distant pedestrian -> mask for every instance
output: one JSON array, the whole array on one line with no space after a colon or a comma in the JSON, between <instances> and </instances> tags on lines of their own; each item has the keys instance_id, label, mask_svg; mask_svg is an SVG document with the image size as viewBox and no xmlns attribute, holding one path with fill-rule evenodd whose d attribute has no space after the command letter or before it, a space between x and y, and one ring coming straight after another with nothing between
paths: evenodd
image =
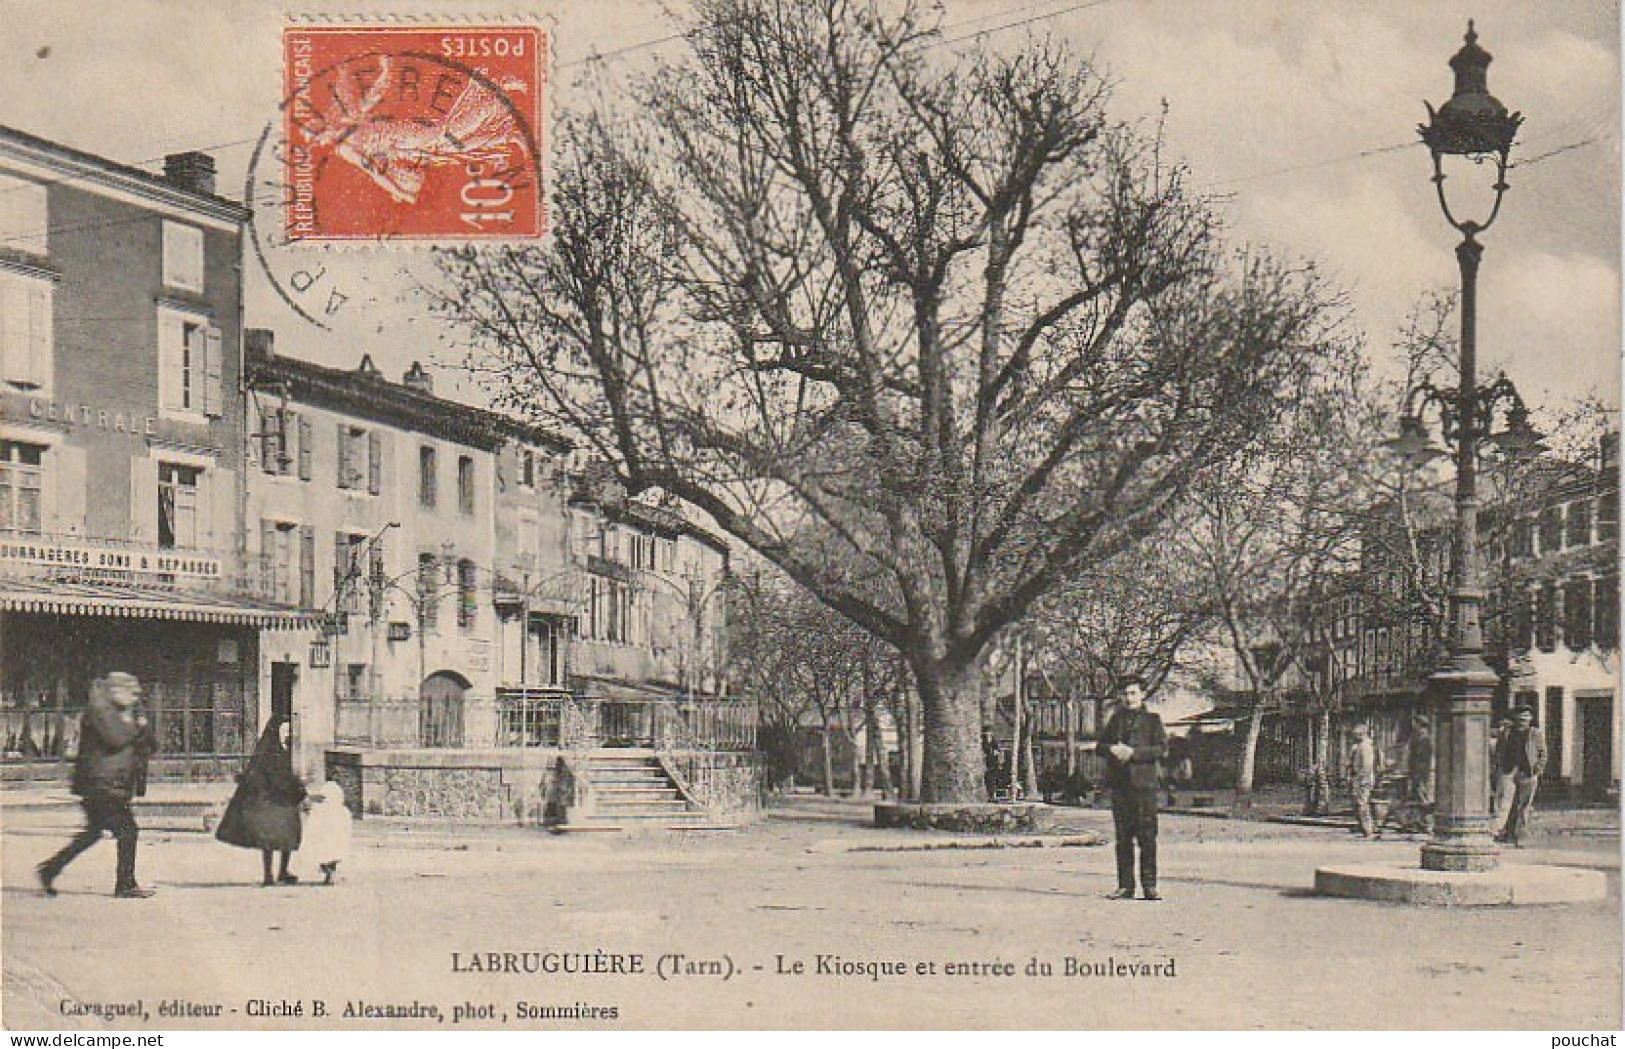
<instances>
[{"instance_id":1,"label":"distant pedestrian","mask_svg":"<svg viewBox=\"0 0 1625 1049\"><path fill-rule=\"evenodd\" d=\"M352 816L346 805L342 787L330 779L317 787L307 799L307 815L304 821L301 843L295 860L301 875L308 878L321 877L323 885L331 885L340 865L349 858L352 841Z\"/></svg>"},{"instance_id":2,"label":"distant pedestrian","mask_svg":"<svg viewBox=\"0 0 1625 1049\"><path fill-rule=\"evenodd\" d=\"M1376 782L1377 758L1369 727L1363 723L1353 728L1354 741L1347 756L1347 774L1359 831L1367 839L1375 838L1377 834L1372 807L1372 797Z\"/></svg>"},{"instance_id":3,"label":"distant pedestrian","mask_svg":"<svg viewBox=\"0 0 1625 1049\"><path fill-rule=\"evenodd\" d=\"M290 854L301 845L300 805L307 792L294 772L289 744L291 727L286 717L273 717L266 727L216 831L216 838L227 844L261 850L263 865L263 885L292 884L299 879L289 871ZM281 854L278 872L273 879L273 853Z\"/></svg>"},{"instance_id":4,"label":"distant pedestrian","mask_svg":"<svg viewBox=\"0 0 1625 1049\"><path fill-rule=\"evenodd\" d=\"M1513 723L1496 748L1494 766L1500 786L1498 798L1507 800L1506 823L1495 840L1521 848L1539 781L1547 762L1547 751L1542 733L1534 727L1534 711L1524 706L1517 711Z\"/></svg>"},{"instance_id":5,"label":"distant pedestrian","mask_svg":"<svg viewBox=\"0 0 1625 1049\"><path fill-rule=\"evenodd\" d=\"M1410 800L1415 806L1424 831L1431 831L1435 804L1435 745L1429 717L1419 713L1413 719L1411 736L1407 752L1407 775Z\"/></svg>"},{"instance_id":6,"label":"distant pedestrian","mask_svg":"<svg viewBox=\"0 0 1625 1049\"><path fill-rule=\"evenodd\" d=\"M1160 716L1144 709L1145 693L1143 680L1130 678L1121 685L1121 704L1109 720L1095 748L1107 758L1107 780L1111 789L1118 887L1112 898L1131 899L1135 896L1135 853L1138 846L1140 885L1146 900L1159 900L1157 859L1158 765L1168 743Z\"/></svg>"},{"instance_id":7,"label":"distant pedestrian","mask_svg":"<svg viewBox=\"0 0 1625 1049\"><path fill-rule=\"evenodd\" d=\"M1501 780L1497 768L1497 757L1502 742L1510 730L1512 723L1511 719L1502 717L1496 720L1492 728L1488 741L1489 749L1487 759L1489 771L1489 790L1494 834L1499 836L1503 830L1510 809L1511 799L1510 793L1503 794Z\"/></svg>"},{"instance_id":8,"label":"distant pedestrian","mask_svg":"<svg viewBox=\"0 0 1625 1049\"><path fill-rule=\"evenodd\" d=\"M138 680L128 673L114 672L92 683L88 705L83 715L71 791L79 797L86 816L86 827L66 846L36 869L44 894L55 897L54 883L69 863L100 840L103 831L111 831L117 842L117 860L114 896L137 899L153 896L153 892L140 886L135 879L136 854L139 831L131 810L131 798L144 791L147 762L156 745L145 713L139 705L141 692Z\"/></svg>"}]
</instances>

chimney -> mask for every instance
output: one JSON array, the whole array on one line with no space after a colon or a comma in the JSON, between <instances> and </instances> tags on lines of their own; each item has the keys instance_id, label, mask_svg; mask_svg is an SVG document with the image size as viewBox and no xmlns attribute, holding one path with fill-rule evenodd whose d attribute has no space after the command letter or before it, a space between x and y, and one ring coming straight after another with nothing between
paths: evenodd
<instances>
[{"instance_id":1,"label":"chimney","mask_svg":"<svg viewBox=\"0 0 1625 1049\"><path fill-rule=\"evenodd\" d=\"M165 155L164 178L180 188L203 195L214 195L216 186L216 169L214 160L209 154L195 151Z\"/></svg>"},{"instance_id":2,"label":"chimney","mask_svg":"<svg viewBox=\"0 0 1625 1049\"><path fill-rule=\"evenodd\" d=\"M428 395L433 395L434 389L432 376L418 361L414 361L403 377L403 384L409 388Z\"/></svg>"},{"instance_id":3,"label":"chimney","mask_svg":"<svg viewBox=\"0 0 1625 1049\"><path fill-rule=\"evenodd\" d=\"M244 334L246 356L268 359L275 358L274 341L274 330L259 328L246 328Z\"/></svg>"}]
</instances>

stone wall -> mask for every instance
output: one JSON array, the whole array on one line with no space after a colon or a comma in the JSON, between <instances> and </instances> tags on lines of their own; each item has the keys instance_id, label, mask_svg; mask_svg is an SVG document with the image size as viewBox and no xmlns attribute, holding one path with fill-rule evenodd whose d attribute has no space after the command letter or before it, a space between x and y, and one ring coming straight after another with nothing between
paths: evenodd
<instances>
[{"instance_id":1,"label":"stone wall","mask_svg":"<svg viewBox=\"0 0 1625 1049\"><path fill-rule=\"evenodd\" d=\"M327 751L327 774L344 788L347 805L363 818L374 817L447 820L468 823L541 826L548 791L558 757L558 751L533 749L500 752L478 751L374 751L340 749Z\"/></svg>"},{"instance_id":2,"label":"stone wall","mask_svg":"<svg viewBox=\"0 0 1625 1049\"><path fill-rule=\"evenodd\" d=\"M714 818L742 819L754 817L760 811L764 780L762 764L754 753L688 752L663 753L660 758L668 772L688 788L693 798Z\"/></svg>"}]
</instances>

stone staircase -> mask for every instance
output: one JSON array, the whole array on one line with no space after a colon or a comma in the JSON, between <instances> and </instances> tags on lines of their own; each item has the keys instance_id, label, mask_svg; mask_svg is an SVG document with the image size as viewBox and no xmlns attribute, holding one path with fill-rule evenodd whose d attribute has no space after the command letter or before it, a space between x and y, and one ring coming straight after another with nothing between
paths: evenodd
<instances>
[{"instance_id":1,"label":"stone staircase","mask_svg":"<svg viewBox=\"0 0 1625 1049\"><path fill-rule=\"evenodd\" d=\"M634 753L621 754L600 752L584 757L577 766L577 774L585 778L592 801L589 810L569 822L562 830L717 829L703 808L693 803L653 755Z\"/></svg>"}]
</instances>

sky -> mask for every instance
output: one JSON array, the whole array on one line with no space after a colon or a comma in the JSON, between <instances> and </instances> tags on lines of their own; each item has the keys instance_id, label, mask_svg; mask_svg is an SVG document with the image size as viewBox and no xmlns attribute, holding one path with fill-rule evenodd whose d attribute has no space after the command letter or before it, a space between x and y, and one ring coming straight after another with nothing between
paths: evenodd
<instances>
[{"instance_id":1,"label":"sky","mask_svg":"<svg viewBox=\"0 0 1625 1049\"><path fill-rule=\"evenodd\" d=\"M1472 17L1493 61L1489 89L1525 117L1503 215L1487 234L1480 283L1480 356L1487 374L1503 367L1534 404L1555 405L1592 394L1618 406L1620 378L1620 86L1618 10L1614 3L1583 0L1092 0L945 0L944 35L961 47L1017 48L1029 34L1055 33L1091 59L1116 82L1111 111L1118 118L1154 117L1165 102L1168 145L1191 168L1194 186L1221 196L1230 238L1316 262L1348 292L1352 317L1377 368L1388 368L1398 327L1424 295L1456 286L1455 235L1440 214L1415 126L1453 87L1448 63ZM276 115L281 80L279 38L287 8L260 0L0 0L0 123L125 163L158 170L164 153L201 148L216 155L223 194L241 198L257 138ZM315 263L349 300L330 331L315 328L281 303L255 260L247 259L247 323L276 330L278 350L335 366L353 366L365 351L396 379L414 359L437 366L437 391L479 401L479 391L455 378L456 339L426 315L413 287L433 272L422 249L377 245L321 252ZM498 13L551 26L550 110L580 102L577 78L590 67L617 74L680 56L682 0L537 0L376 4L338 0L322 10L476 20Z\"/></svg>"}]
</instances>

